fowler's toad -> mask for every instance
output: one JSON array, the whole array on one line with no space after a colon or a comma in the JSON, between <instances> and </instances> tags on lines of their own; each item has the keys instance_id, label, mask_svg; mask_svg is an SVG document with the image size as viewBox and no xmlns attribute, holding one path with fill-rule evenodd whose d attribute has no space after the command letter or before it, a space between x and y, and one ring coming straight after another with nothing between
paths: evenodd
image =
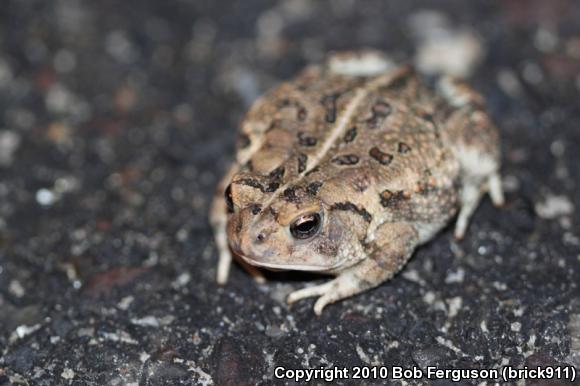
<instances>
[{"instance_id":1,"label":"fowler's toad","mask_svg":"<svg viewBox=\"0 0 580 386\"><path fill-rule=\"evenodd\" d=\"M243 121L236 160L218 188L211 213L211 220L220 254L217 279L220 284L227 281L233 253L241 258L241 264L259 278L257 267L279 270L298 270L328 273L337 276L324 284L295 291L287 298L290 303L304 298L318 296L314 309L317 315L328 304L370 289L391 278L408 261L416 247L430 239L458 214L454 236L463 237L469 220L484 193L488 191L494 204L501 205L504 200L498 171L499 167L498 133L485 110L482 97L461 81L443 76L433 88L421 83L410 66L394 67L376 51L337 53L321 66L309 66L293 80L283 83L259 99L252 107Z\"/></svg>"}]
</instances>

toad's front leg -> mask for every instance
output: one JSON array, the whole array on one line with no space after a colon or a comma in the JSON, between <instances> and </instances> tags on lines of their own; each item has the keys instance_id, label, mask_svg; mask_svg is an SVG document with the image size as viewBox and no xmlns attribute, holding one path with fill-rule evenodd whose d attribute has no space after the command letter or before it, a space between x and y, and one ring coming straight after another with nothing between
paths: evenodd
<instances>
[{"instance_id":1,"label":"toad's front leg","mask_svg":"<svg viewBox=\"0 0 580 386\"><path fill-rule=\"evenodd\" d=\"M237 165L233 165L217 187L210 212L210 221L214 234L215 243L219 253L219 258L216 278L218 284L223 285L227 282L232 262L232 254L228 244L226 228L227 220L227 204L224 195L226 187L230 182L237 169ZM239 264L259 283L265 283L265 278L259 269L250 265L240 259Z\"/></svg>"},{"instance_id":2,"label":"toad's front leg","mask_svg":"<svg viewBox=\"0 0 580 386\"><path fill-rule=\"evenodd\" d=\"M377 286L395 275L405 264L411 256L418 242L418 235L413 226L407 223L387 223L379 227L374 241L367 246L368 257L356 265L343 271L334 279L322 285L304 288L290 294L287 300L290 304L305 298L319 296L314 307L315 314L320 315L325 306L360 293Z\"/></svg>"}]
</instances>

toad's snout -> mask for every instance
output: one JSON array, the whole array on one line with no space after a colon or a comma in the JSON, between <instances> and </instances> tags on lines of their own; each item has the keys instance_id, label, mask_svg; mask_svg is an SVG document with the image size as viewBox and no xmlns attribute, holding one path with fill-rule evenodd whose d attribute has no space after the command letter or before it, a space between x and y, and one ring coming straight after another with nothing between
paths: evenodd
<instances>
[{"instance_id":1,"label":"toad's snout","mask_svg":"<svg viewBox=\"0 0 580 386\"><path fill-rule=\"evenodd\" d=\"M275 238L276 228L255 221L255 216L249 208L240 211L236 214L232 215L228 223L228 229L229 241L232 251L238 255L243 256L248 262L257 261L267 261L277 255L271 246L276 243L271 242Z\"/></svg>"}]
</instances>

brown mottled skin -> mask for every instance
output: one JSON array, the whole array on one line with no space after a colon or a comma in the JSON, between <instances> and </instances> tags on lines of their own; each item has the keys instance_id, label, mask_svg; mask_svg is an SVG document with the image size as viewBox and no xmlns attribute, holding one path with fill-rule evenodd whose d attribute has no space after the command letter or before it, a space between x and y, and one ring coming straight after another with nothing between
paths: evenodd
<instances>
[{"instance_id":1,"label":"brown mottled skin","mask_svg":"<svg viewBox=\"0 0 580 386\"><path fill-rule=\"evenodd\" d=\"M325 284L296 291L289 296L289 303L310 296L320 296L315 305L315 313L320 314L325 305L374 287L391 277L404 266L417 246L429 240L461 210L455 235L462 238L469 219L484 192L489 191L495 204L500 205L503 199L498 171L499 167L498 134L485 111L482 98L461 81L443 77L434 90L425 86L409 66L389 68L377 52L339 53L322 66L309 66L293 80L283 83L259 99L248 112L243 122L236 161L218 188L211 216L220 253L219 282L226 282L231 259L230 248L246 268L258 267L315 271L333 274L337 277ZM317 231L305 239L295 238L292 227L313 214L320 215ZM355 65L345 69L340 67L341 59ZM364 64L378 60L379 65L369 69Z\"/></svg>"}]
</instances>

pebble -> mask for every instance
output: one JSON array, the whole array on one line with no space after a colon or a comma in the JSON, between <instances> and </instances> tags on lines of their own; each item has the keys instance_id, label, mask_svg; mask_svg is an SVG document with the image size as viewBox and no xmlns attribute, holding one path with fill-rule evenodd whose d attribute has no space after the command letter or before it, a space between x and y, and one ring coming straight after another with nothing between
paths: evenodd
<instances>
[{"instance_id":1,"label":"pebble","mask_svg":"<svg viewBox=\"0 0 580 386\"><path fill-rule=\"evenodd\" d=\"M57 198L55 194L50 190L45 188L41 188L43 189L39 189L36 193L36 201L42 206L51 206L56 202Z\"/></svg>"},{"instance_id":2,"label":"pebble","mask_svg":"<svg viewBox=\"0 0 580 386\"><path fill-rule=\"evenodd\" d=\"M548 195L544 200L536 203L534 208L539 217L546 219L554 219L563 216L571 215L575 211L574 205L567 196L561 195Z\"/></svg>"},{"instance_id":3,"label":"pebble","mask_svg":"<svg viewBox=\"0 0 580 386\"><path fill-rule=\"evenodd\" d=\"M20 144L21 140L20 136L16 133L12 131L6 130L0 130L0 167L7 167L11 165L14 161L14 155Z\"/></svg>"},{"instance_id":4,"label":"pebble","mask_svg":"<svg viewBox=\"0 0 580 386\"><path fill-rule=\"evenodd\" d=\"M62 379L71 380L74 378L75 374L75 373L72 369L68 368L64 368L61 374Z\"/></svg>"},{"instance_id":5,"label":"pebble","mask_svg":"<svg viewBox=\"0 0 580 386\"><path fill-rule=\"evenodd\" d=\"M26 292L24 288L21 283L17 280L16 281L15 279L10 281L9 288L10 293L17 297L18 298L20 298L24 296Z\"/></svg>"}]
</instances>

